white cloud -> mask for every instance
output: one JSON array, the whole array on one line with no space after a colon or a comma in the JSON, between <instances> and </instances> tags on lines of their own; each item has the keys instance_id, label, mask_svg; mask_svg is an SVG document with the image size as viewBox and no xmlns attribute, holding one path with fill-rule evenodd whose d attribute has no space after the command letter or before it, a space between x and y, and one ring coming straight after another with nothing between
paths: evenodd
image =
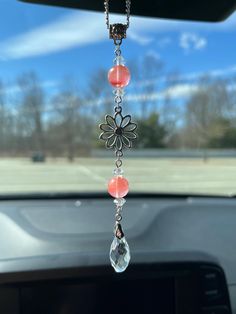
<instances>
[{"instance_id":1,"label":"white cloud","mask_svg":"<svg viewBox=\"0 0 236 314\"><path fill-rule=\"evenodd\" d=\"M32 30L21 35L12 38L0 45L0 53L2 58L9 59L15 59L47 54L50 53L67 49L79 45L83 45L99 41L107 35L103 23L103 19L99 20L94 19L94 16L85 15L76 13L72 13L51 23Z\"/></svg>"},{"instance_id":2,"label":"white cloud","mask_svg":"<svg viewBox=\"0 0 236 314\"><path fill-rule=\"evenodd\" d=\"M108 36L107 30L104 25L104 16L102 13L84 12L74 12L65 15L54 21L11 38L0 43L0 60L15 59L44 55L72 48L78 46L87 45L107 40ZM187 28L190 33L195 33L199 31L203 33L211 31L227 31L234 30L236 19L236 13L224 23L202 23L182 21L147 18L132 17L130 27L128 31L128 37L133 40L142 45L147 45L151 43L157 33L161 34L170 31L177 33L181 32L185 33ZM205 37L191 37L184 35L181 41L182 47L193 47L196 49L203 49L207 43ZM170 41L168 38L159 41L159 45L168 45ZM117 19L117 15L112 15L111 19Z\"/></svg>"},{"instance_id":3,"label":"white cloud","mask_svg":"<svg viewBox=\"0 0 236 314\"><path fill-rule=\"evenodd\" d=\"M84 12L75 12L62 16L55 21L41 26L11 38L0 44L0 60L4 61L11 59L17 59L49 54L79 46L81 46L103 41L108 39L108 32L104 25L104 15L100 13ZM129 29L128 35L130 39L137 42L138 44L145 45L149 44L154 39L148 32L153 30L153 25L157 23L157 21L153 19L138 18L134 17L132 20L132 28ZM117 15L112 15L111 18L115 16Z\"/></svg>"},{"instance_id":4,"label":"white cloud","mask_svg":"<svg viewBox=\"0 0 236 314\"><path fill-rule=\"evenodd\" d=\"M198 83L185 83L181 84L181 83L165 89L159 92L149 93L135 94L131 94L126 96L126 100L129 101L138 102L142 100L156 101L157 100L163 100L167 97L169 97L172 99L177 100L181 99L181 100L185 99L189 97L195 93L201 88ZM231 91L236 89L236 84L234 83L229 83L226 88L230 91Z\"/></svg>"},{"instance_id":5,"label":"white cloud","mask_svg":"<svg viewBox=\"0 0 236 314\"><path fill-rule=\"evenodd\" d=\"M206 75L217 78L226 78L236 73L236 65L232 65L232 66L224 68L211 70L209 71L189 72L191 73L177 75L177 79L183 82L193 82L198 80L202 77ZM157 79L148 79L137 82L136 81L136 86L147 86L152 85L158 82L162 82L162 83L166 82L166 76L162 77L158 77Z\"/></svg>"},{"instance_id":6,"label":"white cloud","mask_svg":"<svg viewBox=\"0 0 236 314\"><path fill-rule=\"evenodd\" d=\"M20 92L20 88L19 85L15 84L11 84L13 85L9 85L5 86L5 91L8 95L11 94L19 93ZM57 82L59 81L51 80L48 80L41 82L40 85L42 88L53 88L57 87L59 83Z\"/></svg>"},{"instance_id":7,"label":"white cloud","mask_svg":"<svg viewBox=\"0 0 236 314\"><path fill-rule=\"evenodd\" d=\"M137 32L131 31L129 33L129 38L134 41L135 41L141 45L147 45L153 41L154 39L150 36L145 35L141 35L141 36L136 33Z\"/></svg>"},{"instance_id":8,"label":"white cloud","mask_svg":"<svg viewBox=\"0 0 236 314\"><path fill-rule=\"evenodd\" d=\"M157 43L160 48L164 48L168 46L172 43L172 39L169 37L162 37L164 38L160 38Z\"/></svg>"},{"instance_id":9,"label":"white cloud","mask_svg":"<svg viewBox=\"0 0 236 314\"><path fill-rule=\"evenodd\" d=\"M179 42L181 48L187 53L194 50L200 50L204 49L207 45L207 39L194 33L187 33L185 32L181 34Z\"/></svg>"},{"instance_id":10,"label":"white cloud","mask_svg":"<svg viewBox=\"0 0 236 314\"><path fill-rule=\"evenodd\" d=\"M160 60L161 58L160 54L156 51L152 49L149 49L146 54L146 56L152 57L153 59Z\"/></svg>"},{"instance_id":11,"label":"white cloud","mask_svg":"<svg viewBox=\"0 0 236 314\"><path fill-rule=\"evenodd\" d=\"M215 77L226 77L235 73L236 73L236 65L232 65L232 66L224 68L211 70L210 71L200 72L195 72L187 74L186 74L180 77L186 80L195 80L200 78L204 75L207 75Z\"/></svg>"},{"instance_id":12,"label":"white cloud","mask_svg":"<svg viewBox=\"0 0 236 314\"><path fill-rule=\"evenodd\" d=\"M150 100L148 101L162 100L166 98L167 97L169 97L173 99L181 99L186 98L190 96L200 88L197 84L178 84L174 86L163 90L163 91L155 93L141 94L132 94L127 96L126 99L127 101L131 101Z\"/></svg>"},{"instance_id":13,"label":"white cloud","mask_svg":"<svg viewBox=\"0 0 236 314\"><path fill-rule=\"evenodd\" d=\"M187 83L183 84L178 84L163 91L163 97L166 96L168 96L172 98L184 98L188 97L194 93L199 89L199 85L197 84L190 84Z\"/></svg>"}]
</instances>

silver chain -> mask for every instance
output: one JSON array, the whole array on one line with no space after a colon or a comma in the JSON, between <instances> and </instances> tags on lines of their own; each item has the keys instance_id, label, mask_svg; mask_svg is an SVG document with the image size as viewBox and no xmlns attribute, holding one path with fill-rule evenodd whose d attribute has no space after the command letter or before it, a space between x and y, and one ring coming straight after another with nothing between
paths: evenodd
<instances>
[{"instance_id":1,"label":"silver chain","mask_svg":"<svg viewBox=\"0 0 236 314\"><path fill-rule=\"evenodd\" d=\"M115 151L115 154L117 158L115 162L116 167L119 168L121 167L123 162L122 163L123 152L122 150L119 150Z\"/></svg>"},{"instance_id":2,"label":"silver chain","mask_svg":"<svg viewBox=\"0 0 236 314\"><path fill-rule=\"evenodd\" d=\"M127 0L126 3L126 7L127 21L126 26L127 24L127 29L128 29L130 22L130 14L131 0Z\"/></svg>"},{"instance_id":3,"label":"silver chain","mask_svg":"<svg viewBox=\"0 0 236 314\"><path fill-rule=\"evenodd\" d=\"M115 47L115 49L114 54L115 52L115 57L117 57L121 56L121 51L120 46L118 43Z\"/></svg>"},{"instance_id":4,"label":"silver chain","mask_svg":"<svg viewBox=\"0 0 236 314\"><path fill-rule=\"evenodd\" d=\"M120 222L122 219L122 206L117 206L116 211L115 217L116 221L116 222Z\"/></svg>"},{"instance_id":5,"label":"silver chain","mask_svg":"<svg viewBox=\"0 0 236 314\"><path fill-rule=\"evenodd\" d=\"M115 95L114 102L115 106L114 109L117 114L121 114L122 112L122 106L123 98L120 94L116 92ZM122 166L122 162L123 152L122 150L117 150L116 149L115 154L117 158L115 162L116 167L119 168ZM121 52L120 45L116 45L115 48L115 52L114 50L115 56L116 58L121 56Z\"/></svg>"},{"instance_id":6,"label":"silver chain","mask_svg":"<svg viewBox=\"0 0 236 314\"><path fill-rule=\"evenodd\" d=\"M131 0L126 0L126 25L127 29L128 29L130 22L130 14ZM104 3L105 11L106 21L107 29L111 28L110 27L109 14L109 0L105 0Z\"/></svg>"}]
</instances>

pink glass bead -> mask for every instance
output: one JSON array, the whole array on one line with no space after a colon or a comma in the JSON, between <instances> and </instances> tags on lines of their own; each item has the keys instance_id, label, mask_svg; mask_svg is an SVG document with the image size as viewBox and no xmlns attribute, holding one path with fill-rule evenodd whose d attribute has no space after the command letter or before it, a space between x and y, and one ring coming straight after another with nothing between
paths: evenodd
<instances>
[{"instance_id":1,"label":"pink glass bead","mask_svg":"<svg viewBox=\"0 0 236 314\"><path fill-rule=\"evenodd\" d=\"M113 87L120 88L124 87L128 85L130 80L130 74L129 70L126 66L122 65L116 65L109 70L108 75L108 80L109 82Z\"/></svg>"},{"instance_id":2,"label":"pink glass bead","mask_svg":"<svg viewBox=\"0 0 236 314\"><path fill-rule=\"evenodd\" d=\"M127 195L129 190L129 185L128 180L121 176L115 176L109 181L108 186L108 191L111 196L115 198L121 198Z\"/></svg>"}]
</instances>

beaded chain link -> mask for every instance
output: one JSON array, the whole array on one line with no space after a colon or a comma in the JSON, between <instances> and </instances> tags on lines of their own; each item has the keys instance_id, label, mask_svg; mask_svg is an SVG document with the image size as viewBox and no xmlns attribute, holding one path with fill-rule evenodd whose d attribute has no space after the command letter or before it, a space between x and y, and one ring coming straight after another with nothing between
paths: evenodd
<instances>
[{"instance_id":1,"label":"beaded chain link","mask_svg":"<svg viewBox=\"0 0 236 314\"><path fill-rule=\"evenodd\" d=\"M104 140L106 148L110 149L114 149L115 155L115 168L113 172L113 176L108 183L108 192L114 199L114 203L116 207L114 234L114 239L111 245L110 252L110 260L112 265L116 272L122 272L128 267L130 260L130 251L128 243L125 238L121 225L123 207L126 202L125 197L129 191L129 182L123 175L124 172L122 168L123 163L122 159L124 154L123 150L128 149L132 147L132 141L138 137L135 131L137 129L137 125L131 121L131 115L123 115L123 100L125 93L124 89L129 84L131 76L128 67L125 66L125 61L122 55L120 47L122 43L122 39L126 38L126 31L129 26L130 8L130 1L126 0L126 8L127 20L126 24L109 24L109 0L104 1L105 6L106 20L107 27L110 31L110 38L114 40L115 50L114 66L108 71L108 81L113 88L114 100L114 112L113 116L109 115L105 115L105 123L100 124L100 128L102 132L100 135L100 139Z\"/></svg>"}]
</instances>

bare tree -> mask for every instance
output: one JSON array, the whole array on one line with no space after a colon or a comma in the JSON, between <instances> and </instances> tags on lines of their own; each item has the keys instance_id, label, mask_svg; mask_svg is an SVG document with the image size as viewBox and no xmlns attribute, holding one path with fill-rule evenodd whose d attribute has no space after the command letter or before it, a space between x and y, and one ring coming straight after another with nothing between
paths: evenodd
<instances>
[{"instance_id":1,"label":"bare tree","mask_svg":"<svg viewBox=\"0 0 236 314\"><path fill-rule=\"evenodd\" d=\"M87 112L91 112L91 118L95 118L96 119L105 113L109 113L112 109L113 104L111 90L112 92L112 90L108 83L107 75L107 71L103 69L100 69L94 73L91 77L88 83L88 87L86 92L85 95L85 104L87 108Z\"/></svg>"},{"instance_id":2,"label":"bare tree","mask_svg":"<svg viewBox=\"0 0 236 314\"><path fill-rule=\"evenodd\" d=\"M21 103L18 114L19 124L22 128L23 135L28 138L29 145L31 150L38 151L44 153L45 151L45 141L43 125L44 99L44 93L37 76L34 72L24 74L18 78L18 84L20 89L21 97Z\"/></svg>"},{"instance_id":3,"label":"bare tree","mask_svg":"<svg viewBox=\"0 0 236 314\"><path fill-rule=\"evenodd\" d=\"M174 138L176 138L176 132L178 128L178 124L182 117L182 114L181 109L178 103L175 99L173 99L172 93L174 88L178 85L180 81L180 77L179 73L175 71L176 72L167 73L165 76L165 80L164 80L162 96L163 96L162 103L160 110L160 122L165 126L166 132L166 141L167 145L171 147L175 147L176 143L173 143Z\"/></svg>"},{"instance_id":4,"label":"bare tree","mask_svg":"<svg viewBox=\"0 0 236 314\"><path fill-rule=\"evenodd\" d=\"M79 152L82 154L88 153L91 147L91 134L92 132L86 112L84 104L84 99L77 94L79 90L76 83L73 78L67 78L63 82L61 91L52 99L52 104L55 110L54 121L49 128L49 136L54 134L52 146L58 145L60 149L56 149L57 152L60 151L62 155L65 151L68 160L72 162Z\"/></svg>"},{"instance_id":5,"label":"bare tree","mask_svg":"<svg viewBox=\"0 0 236 314\"><path fill-rule=\"evenodd\" d=\"M9 107L8 103L9 101L7 93L7 90L4 83L0 80L0 151L2 155L12 154L15 150L15 145L14 147L15 141L14 142L15 135L14 122L14 116L12 112L12 108Z\"/></svg>"},{"instance_id":6,"label":"bare tree","mask_svg":"<svg viewBox=\"0 0 236 314\"><path fill-rule=\"evenodd\" d=\"M155 111L159 109L158 106L158 100L152 100L150 96L154 93L157 93L161 88L162 90L161 83L161 76L163 73L164 64L160 59L153 55L148 54L143 58L141 62L131 62L130 67L134 83L133 85L136 93L142 96L139 101L141 112L141 116L145 118L149 115L151 111Z\"/></svg>"},{"instance_id":7,"label":"bare tree","mask_svg":"<svg viewBox=\"0 0 236 314\"><path fill-rule=\"evenodd\" d=\"M231 103L227 88L227 83L222 80L213 80L207 76L201 79L198 90L193 94L187 103L186 108L186 122L185 137L187 146L192 147L196 147L204 149L204 159L207 159L207 148L210 138L219 136L223 132L226 125L224 121L231 109Z\"/></svg>"},{"instance_id":8,"label":"bare tree","mask_svg":"<svg viewBox=\"0 0 236 314\"><path fill-rule=\"evenodd\" d=\"M5 105L6 97L5 93L5 89L4 85L2 81L0 81L0 151L3 153L6 149L6 141L5 134L6 120L6 116L5 109L6 111Z\"/></svg>"}]
</instances>

